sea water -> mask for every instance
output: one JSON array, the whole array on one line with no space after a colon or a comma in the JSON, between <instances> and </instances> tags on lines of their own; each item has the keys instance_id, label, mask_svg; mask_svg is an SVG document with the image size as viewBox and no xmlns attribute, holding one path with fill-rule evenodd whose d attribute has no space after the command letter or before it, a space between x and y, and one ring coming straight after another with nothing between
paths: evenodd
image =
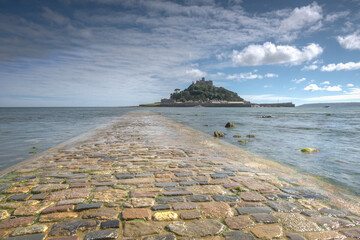
<instances>
[{"instance_id":1,"label":"sea water","mask_svg":"<svg viewBox=\"0 0 360 240\"><path fill-rule=\"evenodd\" d=\"M140 108L4 108L0 108L0 171L80 134L98 128L130 111L137 110L149 110L170 118L211 135L217 130L226 133L224 140L244 149L258 154L267 158L295 168L303 172L314 175L360 196L360 108L299 108L294 108ZM306 147L318 148L320 152L313 154L304 154L298 150ZM228 129L224 127L228 121L233 122L237 127ZM243 138L249 142L243 143L237 141ZM233 135L241 135L241 138L233 138ZM250 134L256 138L245 137ZM262 116L271 116L271 118L262 118Z\"/></svg>"}]
</instances>

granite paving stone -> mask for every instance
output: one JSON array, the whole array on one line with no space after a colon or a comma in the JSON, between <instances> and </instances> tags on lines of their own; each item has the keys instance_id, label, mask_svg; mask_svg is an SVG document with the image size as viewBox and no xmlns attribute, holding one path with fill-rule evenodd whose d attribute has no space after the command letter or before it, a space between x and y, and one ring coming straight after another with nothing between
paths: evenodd
<instances>
[{"instance_id":1,"label":"granite paving stone","mask_svg":"<svg viewBox=\"0 0 360 240\"><path fill-rule=\"evenodd\" d=\"M83 203L84 204L80 204L76 205L75 210L76 211L80 211L92 209L101 208L103 205L103 203L91 203L87 204Z\"/></svg>"},{"instance_id":2,"label":"granite paving stone","mask_svg":"<svg viewBox=\"0 0 360 240\"><path fill-rule=\"evenodd\" d=\"M184 198L182 197L160 197L156 199L156 202L160 204L174 203L177 202L184 202Z\"/></svg>"},{"instance_id":3,"label":"granite paving stone","mask_svg":"<svg viewBox=\"0 0 360 240\"><path fill-rule=\"evenodd\" d=\"M298 213L276 213L276 217L280 219L280 221L285 229L295 232L312 232L321 231L322 229L314 222L310 221L300 214Z\"/></svg>"},{"instance_id":4,"label":"granite paving stone","mask_svg":"<svg viewBox=\"0 0 360 240\"><path fill-rule=\"evenodd\" d=\"M186 200L189 202L210 202L211 200L211 198L209 196L205 195L194 195L192 196L186 197Z\"/></svg>"},{"instance_id":5,"label":"granite paving stone","mask_svg":"<svg viewBox=\"0 0 360 240\"><path fill-rule=\"evenodd\" d=\"M355 239L353 238L347 238L342 234L338 232L334 231L325 231L323 232L318 232L304 233L304 236L309 240L320 240L325 239L323 240L332 239Z\"/></svg>"},{"instance_id":6,"label":"granite paving stone","mask_svg":"<svg viewBox=\"0 0 360 240\"><path fill-rule=\"evenodd\" d=\"M118 217L119 213L117 210L109 208L102 208L100 209L88 211L83 215L82 214L82 218L87 219L92 218L102 220L108 220L115 219Z\"/></svg>"},{"instance_id":7,"label":"granite paving stone","mask_svg":"<svg viewBox=\"0 0 360 240\"><path fill-rule=\"evenodd\" d=\"M276 202L267 202L266 204L270 207L277 212L288 212L286 213L292 212L296 212L303 211L304 209L304 208L295 203L294 203L287 201L278 201Z\"/></svg>"},{"instance_id":8,"label":"granite paving stone","mask_svg":"<svg viewBox=\"0 0 360 240\"><path fill-rule=\"evenodd\" d=\"M277 223L279 222L278 219L271 214L265 213L261 213L257 214L252 214L251 217L256 221L254 222L268 224L273 223Z\"/></svg>"},{"instance_id":9,"label":"granite paving stone","mask_svg":"<svg viewBox=\"0 0 360 240\"><path fill-rule=\"evenodd\" d=\"M232 232L227 232L223 234L226 240L255 240L255 239L251 233L248 233L240 231L230 231Z\"/></svg>"},{"instance_id":10,"label":"granite paving stone","mask_svg":"<svg viewBox=\"0 0 360 240\"><path fill-rule=\"evenodd\" d=\"M238 207L240 208L236 208L237 213L240 215L250 214L257 213L270 213L272 212L270 208L266 207Z\"/></svg>"},{"instance_id":11,"label":"granite paving stone","mask_svg":"<svg viewBox=\"0 0 360 240\"><path fill-rule=\"evenodd\" d=\"M158 235L146 237L141 240L176 240L176 237L172 234L167 234L163 235Z\"/></svg>"},{"instance_id":12,"label":"granite paving stone","mask_svg":"<svg viewBox=\"0 0 360 240\"><path fill-rule=\"evenodd\" d=\"M84 240L101 240L112 239L116 239L118 238L118 234L117 230L99 230L101 231L97 231L91 232L85 235Z\"/></svg>"},{"instance_id":13,"label":"granite paving stone","mask_svg":"<svg viewBox=\"0 0 360 240\"><path fill-rule=\"evenodd\" d=\"M122 218L126 220L137 219L151 219L151 211L148 209L137 208L135 209L124 209L122 212Z\"/></svg>"},{"instance_id":14,"label":"granite paving stone","mask_svg":"<svg viewBox=\"0 0 360 240\"><path fill-rule=\"evenodd\" d=\"M44 240L46 236L46 234L35 234L33 235L28 235L24 236L12 237L5 238L2 240Z\"/></svg>"},{"instance_id":15,"label":"granite paving stone","mask_svg":"<svg viewBox=\"0 0 360 240\"><path fill-rule=\"evenodd\" d=\"M199 220L194 222L187 223L183 222L173 222L166 226L168 230L180 236L191 237L199 237L214 236L220 234L225 228L225 226L219 222L215 220L211 219L207 219L203 220Z\"/></svg>"},{"instance_id":16,"label":"granite paving stone","mask_svg":"<svg viewBox=\"0 0 360 240\"><path fill-rule=\"evenodd\" d=\"M107 220L109 221L105 221L101 222L100 228L102 229L115 228L119 228L120 226L120 221L118 220Z\"/></svg>"},{"instance_id":17,"label":"granite paving stone","mask_svg":"<svg viewBox=\"0 0 360 240\"><path fill-rule=\"evenodd\" d=\"M77 230L85 230L85 229L90 231L95 229L99 224L100 223L96 220L88 219L84 220L75 221L67 222L61 222L53 225L48 235L51 236L70 236L75 235Z\"/></svg>"},{"instance_id":18,"label":"granite paving stone","mask_svg":"<svg viewBox=\"0 0 360 240\"><path fill-rule=\"evenodd\" d=\"M29 199L31 199L29 198L33 195L31 194L19 194L17 195L12 195L6 199L8 200L6 201L25 201Z\"/></svg>"},{"instance_id":19,"label":"granite paving stone","mask_svg":"<svg viewBox=\"0 0 360 240\"><path fill-rule=\"evenodd\" d=\"M44 214L40 215L39 222L43 223L48 222L53 222L67 220L71 219L76 218L78 217L78 213L72 212L56 212L54 213Z\"/></svg>"},{"instance_id":20,"label":"granite paving stone","mask_svg":"<svg viewBox=\"0 0 360 240\"><path fill-rule=\"evenodd\" d=\"M251 232L257 237L263 239L268 239L279 238L282 234L283 233L282 228L278 225L274 224L271 224L267 225L258 225L253 228L252 228Z\"/></svg>"},{"instance_id":21,"label":"granite paving stone","mask_svg":"<svg viewBox=\"0 0 360 240\"><path fill-rule=\"evenodd\" d=\"M175 211L182 210L188 210L195 209L197 208L197 204L192 202L181 202L177 203L173 203L172 206Z\"/></svg>"},{"instance_id":22,"label":"granite paving stone","mask_svg":"<svg viewBox=\"0 0 360 240\"><path fill-rule=\"evenodd\" d=\"M153 198L132 198L131 201L133 207L136 208L150 207L154 205L155 201Z\"/></svg>"},{"instance_id":23,"label":"granite paving stone","mask_svg":"<svg viewBox=\"0 0 360 240\"><path fill-rule=\"evenodd\" d=\"M346 236L351 238L360 239L360 228L356 228L354 229L348 229L342 230L339 232Z\"/></svg>"},{"instance_id":24,"label":"granite paving stone","mask_svg":"<svg viewBox=\"0 0 360 240\"><path fill-rule=\"evenodd\" d=\"M0 210L0 220L2 220L10 216L9 212L6 210Z\"/></svg>"},{"instance_id":25,"label":"granite paving stone","mask_svg":"<svg viewBox=\"0 0 360 240\"><path fill-rule=\"evenodd\" d=\"M220 202L239 202L240 200L239 198L235 196L223 195L213 195L212 197L215 201Z\"/></svg>"},{"instance_id":26,"label":"granite paving stone","mask_svg":"<svg viewBox=\"0 0 360 240\"><path fill-rule=\"evenodd\" d=\"M327 216L340 217L344 217L348 215L344 212L339 210L333 209L320 209L320 213Z\"/></svg>"},{"instance_id":27,"label":"granite paving stone","mask_svg":"<svg viewBox=\"0 0 360 240\"><path fill-rule=\"evenodd\" d=\"M296 234L288 234L286 235L287 239L292 240L307 240L305 238L300 235Z\"/></svg>"},{"instance_id":28,"label":"granite paving stone","mask_svg":"<svg viewBox=\"0 0 360 240\"><path fill-rule=\"evenodd\" d=\"M225 224L231 229L235 230L239 230L250 227L250 226L254 225L254 222L247 216L235 216L237 217L233 217L227 218L225 220Z\"/></svg>"},{"instance_id":29,"label":"granite paving stone","mask_svg":"<svg viewBox=\"0 0 360 240\"><path fill-rule=\"evenodd\" d=\"M133 222L129 221L131 222L126 222L124 226L124 233L123 233L125 237L139 237L153 234L157 234L161 233L163 229L162 225L158 224L159 223L137 222Z\"/></svg>"},{"instance_id":30,"label":"granite paving stone","mask_svg":"<svg viewBox=\"0 0 360 240\"><path fill-rule=\"evenodd\" d=\"M243 192L240 194L240 198L245 201L255 202L259 202L267 200L266 199L266 198L259 194L255 192Z\"/></svg>"},{"instance_id":31,"label":"granite paving stone","mask_svg":"<svg viewBox=\"0 0 360 240\"><path fill-rule=\"evenodd\" d=\"M150 208L154 211L165 210L170 210L170 205L164 204L162 205L156 205L151 207L153 208Z\"/></svg>"},{"instance_id":32,"label":"granite paving stone","mask_svg":"<svg viewBox=\"0 0 360 240\"><path fill-rule=\"evenodd\" d=\"M218 219L219 218L232 217L234 214L232 210L229 205L229 204L221 202L207 202L203 203L200 203L201 211L202 214L206 217L214 218Z\"/></svg>"},{"instance_id":33,"label":"granite paving stone","mask_svg":"<svg viewBox=\"0 0 360 240\"><path fill-rule=\"evenodd\" d=\"M201 213L199 211L193 210L194 211L189 211L181 212L180 214L180 218L184 220L189 220L200 219L201 217Z\"/></svg>"},{"instance_id":34,"label":"granite paving stone","mask_svg":"<svg viewBox=\"0 0 360 240\"><path fill-rule=\"evenodd\" d=\"M23 235L32 234L45 233L48 228L48 226L44 225L33 225L31 226L25 227L21 227L14 230L10 235L11 236L19 236Z\"/></svg>"},{"instance_id":35,"label":"granite paving stone","mask_svg":"<svg viewBox=\"0 0 360 240\"><path fill-rule=\"evenodd\" d=\"M43 185L40 185L31 191L34 193L41 193L57 191L62 190L69 188L69 185L67 184L47 184Z\"/></svg>"},{"instance_id":36,"label":"granite paving stone","mask_svg":"<svg viewBox=\"0 0 360 240\"><path fill-rule=\"evenodd\" d=\"M178 214L174 212L170 211L160 211L162 212L157 212L153 215L153 219L156 221L174 221L178 219Z\"/></svg>"}]
</instances>

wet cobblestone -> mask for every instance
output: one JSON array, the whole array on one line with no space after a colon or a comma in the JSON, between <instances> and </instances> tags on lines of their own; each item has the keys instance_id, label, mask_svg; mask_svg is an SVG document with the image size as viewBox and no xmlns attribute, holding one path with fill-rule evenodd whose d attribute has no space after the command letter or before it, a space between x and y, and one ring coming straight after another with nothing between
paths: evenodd
<instances>
[{"instance_id":1,"label":"wet cobblestone","mask_svg":"<svg viewBox=\"0 0 360 240\"><path fill-rule=\"evenodd\" d=\"M85 140L56 150L10 172L1 178L0 195L0 239L46 239L61 240L100 239L134 239L138 240L207 239L211 240L230 239L331 239L360 239L360 211L358 198L340 198L338 190L324 190L322 183L315 182L321 186L314 185L314 180L264 160L260 157L172 121L151 113L134 112L121 117L118 121Z\"/></svg>"}]
</instances>

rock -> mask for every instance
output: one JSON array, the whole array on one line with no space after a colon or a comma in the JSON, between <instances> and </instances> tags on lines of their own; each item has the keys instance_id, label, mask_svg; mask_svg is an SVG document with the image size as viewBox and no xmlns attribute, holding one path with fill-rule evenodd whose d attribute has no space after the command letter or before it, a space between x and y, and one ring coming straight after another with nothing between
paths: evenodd
<instances>
[{"instance_id":1,"label":"rock","mask_svg":"<svg viewBox=\"0 0 360 240\"><path fill-rule=\"evenodd\" d=\"M62 221L64 220L78 217L78 214L73 212L54 212L56 213L44 214L46 215L41 215L39 219L39 222L49 222Z\"/></svg>"},{"instance_id":2,"label":"rock","mask_svg":"<svg viewBox=\"0 0 360 240\"><path fill-rule=\"evenodd\" d=\"M224 236L226 240L255 240L255 239L250 233L246 233L241 231L231 231L233 232L228 232L223 234L223 236Z\"/></svg>"},{"instance_id":3,"label":"rock","mask_svg":"<svg viewBox=\"0 0 360 240\"><path fill-rule=\"evenodd\" d=\"M182 210L187 210L196 209L197 207L196 203L190 202L183 202L185 203L179 202L181 203L176 203L172 204L172 206L175 211Z\"/></svg>"},{"instance_id":4,"label":"rock","mask_svg":"<svg viewBox=\"0 0 360 240\"><path fill-rule=\"evenodd\" d=\"M85 219L92 218L93 218L101 220L110 220L115 219L118 217L119 213L117 210L109 208L101 208L103 209L99 209L87 212L81 217Z\"/></svg>"},{"instance_id":5,"label":"rock","mask_svg":"<svg viewBox=\"0 0 360 240\"><path fill-rule=\"evenodd\" d=\"M5 238L2 240L44 240L46 236L46 234L36 234L32 235L23 236L13 237Z\"/></svg>"},{"instance_id":6,"label":"rock","mask_svg":"<svg viewBox=\"0 0 360 240\"><path fill-rule=\"evenodd\" d=\"M345 236L353 238L360 239L360 228L354 228L356 229L350 229L342 230L339 232L345 235Z\"/></svg>"},{"instance_id":7,"label":"rock","mask_svg":"<svg viewBox=\"0 0 360 240\"><path fill-rule=\"evenodd\" d=\"M323 231L325 232L320 232L306 233L304 234L307 239L310 240L325 240L334 239L338 239L342 240L343 239L347 239L345 236L337 232L333 231ZM354 238L350 238L348 239L352 239ZM299 240L301 240L300 238Z\"/></svg>"},{"instance_id":8,"label":"rock","mask_svg":"<svg viewBox=\"0 0 360 240\"><path fill-rule=\"evenodd\" d=\"M315 153L319 152L319 150L315 148L303 148L298 151L300 151L304 153Z\"/></svg>"},{"instance_id":9,"label":"rock","mask_svg":"<svg viewBox=\"0 0 360 240\"><path fill-rule=\"evenodd\" d=\"M101 223L100 229L101 227L101 229L114 228L119 228L120 226L120 221L118 220L110 220L102 222Z\"/></svg>"},{"instance_id":10,"label":"rock","mask_svg":"<svg viewBox=\"0 0 360 240\"><path fill-rule=\"evenodd\" d=\"M118 179L130 179L134 178L134 175L132 174L117 174L116 177Z\"/></svg>"},{"instance_id":11,"label":"rock","mask_svg":"<svg viewBox=\"0 0 360 240\"><path fill-rule=\"evenodd\" d=\"M237 126L231 122L227 122L225 126L225 128L232 128Z\"/></svg>"},{"instance_id":12,"label":"rock","mask_svg":"<svg viewBox=\"0 0 360 240\"><path fill-rule=\"evenodd\" d=\"M235 216L237 217L226 218L225 221L226 225L228 225L230 229L238 230L250 227L250 226L254 225L253 220L252 222L248 216Z\"/></svg>"},{"instance_id":13,"label":"rock","mask_svg":"<svg viewBox=\"0 0 360 240\"><path fill-rule=\"evenodd\" d=\"M353 227L356 225L351 222L347 220L344 219L334 218L326 216L321 216L323 217L315 217L314 219L317 224L324 228L328 230L332 230L340 228L346 228Z\"/></svg>"},{"instance_id":14,"label":"rock","mask_svg":"<svg viewBox=\"0 0 360 240\"><path fill-rule=\"evenodd\" d=\"M280 226L271 224L272 225L259 225L254 227L251 231L256 237L263 239L268 239L279 238L282 234L282 230Z\"/></svg>"},{"instance_id":15,"label":"rock","mask_svg":"<svg viewBox=\"0 0 360 240\"><path fill-rule=\"evenodd\" d=\"M202 186L193 186L191 191L197 194L206 195L220 195L227 194L228 192L224 190L221 186L217 185L204 185Z\"/></svg>"},{"instance_id":16,"label":"rock","mask_svg":"<svg viewBox=\"0 0 360 240\"><path fill-rule=\"evenodd\" d=\"M336 217L345 217L348 215L345 212L333 209L327 209L323 208L325 209L320 209L320 213L322 213L324 215Z\"/></svg>"},{"instance_id":17,"label":"rock","mask_svg":"<svg viewBox=\"0 0 360 240\"><path fill-rule=\"evenodd\" d=\"M204 220L199 220L191 223L179 222L170 223L170 224L166 226L169 230L169 231L173 232L178 235L182 236L191 237L199 237L214 236L220 234L225 228L225 226L219 222L215 220L211 219L206 219Z\"/></svg>"},{"instance_id":18,"label":"rock","mask_svg":"<svg viewBox=\"0 0 360 240\"><path fill-rule=\"evenodd\" d=\"M30 234L44 233L49 228L45 225L33 225L31 226L25 227L21 227L16 229L9 235L14 236L18 236Z\"/></svg>"},{"instance_id":19,"label":"rock","mask_svg":"<svg viewBox=\"0 0 360 240\"><path fill-rule=\"evenodd\" d=\"M91 209L100 208L103 206L103 203L91 203L87 204L80 204L75 207L75 211L80 211L87 210Z\"/></svg>"},{"instance_id":20,"label":"rock","mask_svg":"<svg viewBox=\"0 0 360 240\"><path fill-rule=\"evenodd\" d=\"M176 240L176 237L174 235L170 234L165 234L167 235L158 235L146 237L141 240Z\"/></svg>"},{"instance_id":21,"label":"rock","mask_svg":"<svg viewBox=\"0 0 360 240\"><path fill-rule=\"evenodd\" d=\"M79 199L74 199L64 200L57 202L56 206L67 205L77 204L81 203L86 199L81 198Z\"/></svg>"},{"instance_id":22,"label":"rock","mask_svg":"<svg viewBox=\"0 0 360 240\"><path fill-rule=\"evenodd\" d=\"M158 203L163 204L171 203L180 202L184 202L184 198L182 197L159 197L157 200Z\"/></svg>"},{"instance_id":23,"label":"rock","mask_svg":"<svg viewBox=\"0 0 360 240\"><path fill-rule=\"evenodd\" d=\"M131 222L126 222L124 226L124 236L127 237L138 237L147 235L156 234L160 233L162 230L162 226L156 223L141 222L133 221L129 221Z\"/></svg>"},{"instance_id":24,"label":"rock","mask_svg":"<svg viewBox=\"0 0 360 240\"><path fill-rule=\"evenodd\" d=\"M193 172L177 172L179 173L175 173L173 174L177 177L184 177L193 176Z\"/></svg>"},{"instance_id":25,"label":"rock","mask_svg":"<svg viewBox=\"0 0 360 240\"><path fill-rule=\"evenodd\" d=\"M7 201L25 201L29 199L31 199L29 198L33 195L29 194L22 194L18 195L13 195L8 198Z\"/></svg>"},{"instance_id":26,"label":"rock","mask_svg":"<svg viewBox=\"0 0 360 240\"><path fill-rule=\"evenodd\" d=\"M255 138L255 135L251 134L250 134L245 137L251 138Z\"/></svg>"},{"instance_id":27,"label":"rock","mask_svg":"<svg viewBox=\"0 0 360 240\"><path fill-rule=\"evenodd\" d=\"M272 116L270 115L265 115L261 116L261 118L272 118Z\"/></svg>"},{"instance_id":28,"label":"rock","mask_svg":"<svg viewBox=\"0 0 360 240\"><path fill-rule=\"evenodd\" d=\"M124 209L122 213L122 218L126 220L137 219L151 219L151 214L150 210L146 209L136 208L138 209Z\"/></svg>"},{"instance_id":29,"label":"rock","mask_svg":"<svg viewBox=\"0 0 360 240\"><path fill-rule=\"evenodd\" d=\"M214 137L218 138L226 136L225 135L225 133L218 131L214 131Z\"/></svg>"},{"instance_id":30,"label":"rock","mask_svg":"<svg viewBox=\"0 0 360 240\"><path fill-rule=\"evenodd\" d=\"M233 135L233 138L241 138L241 135Z\"/></svg>"},{"instance_id":31,"label":"rock","mask_svg":"<svg viewBox=\"0 0 360 240\"><path fill-rule=\"evenodd\" d=\"M287 234L286 237L290 240L307 240L305 238L297 234Z\"/></svg>"},{"instance_id":32,"label":"rock","mask_svg":"<svg viewBox=\"0 0 360 240\"><path fill-rule=\"evenodd\" d=\"M315 223L311 221L310 221L298 213L277 213L275 216L279 218L285 229L295 232L310 232L321 231L322 229Z\"/></svg>"},{"instance_id":33,"label":"rock","mask_svg":"<svg viewBox=\"0 0 360 240\"><path fill-rule=\"evenodd\" d=\"M243 140L238 140L238 142L243 143L247 143L248 141L249 140L241 139Z\"/></svg>"},{"instance_id":34,"label":"rock","mask_svg":"<svg viewBox=\"0 0 360 240\"><path fill-rule=\"evenodd\" d=\"M242 192L240 195L241 199L245 201L254 202L259 202L267 200L261 195L255 192Z\"/></svg>"},{"instance_id":35,"label":"rock","mask_svg":"<svg viewBox=\"0 0 360 240\"><path fill-rule=\"evenodd\" d=\"M46 200L51 201L58 201L71 199L88 198L91 190L89 189L91 188L75 188L73 189L68 189L55 192L51 192L46 198Z\"/></svg>"},{"instance_id":36,"label":"rock","mask_svg":"<svg viewBox=\"0 0 360 240\"><path fill-rule=\"evenodd\" d=\"M228 204L221 202L209 202L207 203L202 203L200 204L202 213L205 217L216 218L220 218L231 217L234 215L233 214L232 210Z\"/></svg>"},{"instance_id":37,"label":"rock","mask_svg":"<svg viewBox=\"0 0 360 240\"><path fill-rule=\"evenodd\" d=\"M164 210L170 210L170 206L168 205L158 205L154 206L151 208L153 211Z\"/></svg>"},{"instance_id":38,"label":"rock","mask_svg":"<svg viewBox=\"0 0 360 240\"><path fill-rule=\"evenodd\" d=\"M49 233L49 236L71 236L76 234L76 231L81 230L93 230L98 226L99 222L97 220L93 220L87 219L89 220L83 220L68 222L63 222L53 225Z\"/></svg>"},{"instance_id":39,"label":"rock","mask_svg":"<svg viewBox=\"0 0 360 240\"><path fill-rule=\"evenodd\" d=\"M91 232L85 235L84 240L100 240L113 239L117 239L118 235L117 230L100 230L102 231L97 231Z\"/></svg>"},{"instance_id":40,"label":"rock","mask_svg":"<svg viewBox=\"0 0 360 240\"><path fill-rule=\"evenodd\" d=\"M192 195L194 196L190 196L186 198L188 202L210 202L211 200L211 198L209 196L205 195Z\"/></svg>"},{"instance_id":41,"label":"rock","mask_svg":"<svg viewBox=\"0 0 360 240\"><path fill-rule=\"evenodd\" d=\"M0 220L2 220L10 216L10 215L7 210L0 210Z\"/></svg>"},{"instance_id":42,"label":"rock","mask_svg":"<svg viewBox=\"0 0 360 240\"><path fill-rule=\"evenodd\" d=\"M181 212L180 214L180 218L184 220L189 220L200 219L201 217L201 215L199 211L193 210L195 211L191 211Z\"/></svg>"},{"instance_id":43,"label":"rock","mask_svg":"<svg viewBox=\"0 0 360 240\"><path fill-rule=\"evenodd\" d=\"M156 185L154 186L159 187L176 187L178 184L175 182L159 182L154 184Z\"/></svg>"},{"instance_id":44,"label":"rock","mask_svg":"<svg viewBox=\"0 0 360 240\"><path fill-rule=\"evenodd\" d=\"M255 214L251 215L256 222L259 223L263 223L268 224L273 223L277 223L279 222L277 218L270 214L265 213L261 213L259 214Z\"/></svg>"},{"instance_id":45,"label":"rock","mask_svg":"<svg viewBox=\"0 0 360 240\"><path fill-rule=\"evenodd\" d=\"M178 219L178 214L174 212L168 211L170 212L157 212L153 215L153 219L156 221L173 221Z\"/></svg>"},{"instance_id":46,"label":"rock","mask_svg":"<svg viewBox=\"0 0 360 240\"><path fill-rule=\"evenodd\" d=\"M172 191L170 192L163 192L162 195L167 196L181 196L188 195L192 195L193 193L189 191ZM189 184L188 186L192 185L196 185L194 184ZM181 181L180 184L181 186ZM195 183L197 183L196 181Z\"/></svg>"},{"instance_id":47,"label":"rock","mask_svg":"<svg viewBox=\"0 0 360 240\"><path fill-rule=\"evenodd\" d=\"M241 215L251 214L258 213L270 213L272 212L270 208L266 207L238 207L240 208L236 208L236 210L240 216Z\"/></svg>"},{"instance_id":48,"label":"rock","mask_svg":"<svg viewBox=\"0 0 360 240\"><path fill-rule=\"evenodd\" d=\"M125 191L117 189L112 189L110 190L98 192L95 192L94 195L93 201L100 202L111 203L120 201L126 199L127 195L128 195L128 191Z\"/></svg>"},{"instance_id":49,"label":"rock","mask_svg":"<svg viewBox=\"0 0 360 240\"><path fill-rule=\"evenodd\" d=\"M67 212L73 210L74 210L74 205L60 205L62 206L49 207L45 209L40 213L45 214L56 212Z\"/></svg>"},{"instance_id":50,"label":"rock","mask_svg":"<svg viewBox=\"0 0 360 240\"><path fill-rule=\"evenodd\" d=\"M210 174L210 177L214 179L224 178L228 178L228 175L226 174Z\"/></svg>"},{"instance_id":51,"label":"rock","mask_svg":"<svg viewBox=\"0 0 360 240\"><path fill-rule=\"evenodd\" d=\"M213 195L212 198L217 202L239 202L240 200L239 198L235 196L223 195Z\"/></svg>"},{"instance_id":52,"label":"rock","mask_svg":"<svg viewBox=\"0 0 360 240\"><path fill-rule=\"evenodd\" d=\"M56 191L63 190L69 188L69 185L67 184L48 184L44 185L40 185L31 191L34 193L43 193Z\"/></svg>"},{"instance_id":53,"label":"rock","mask_svg":"<svg viewBox=\"0 0 360 240\"><path fill-rule=\"evenodd\" d=\"M288 212L286 213L292 212L303 211L304 209L300 206L294 203L287 201L278 201L276 202L267 202L266 204L273 209L278 212Z\"/></svg>"},{"instance_id":54,"label":"rock","mask_svg":"<svg viewBox=\"0 0 360 240\"><path fill-rule=\"evenodd\" d=\"M29 216L33 215L38 214L48 207L54 203L51 202L45 202L40 204L29 206L23 206L16 209L13 213L13 215L20 216Z\"/></svg>"},{"instance_id":55,"label":"rock","mask_svg":"<svg viewBox=\"0 0 360 240\"><path fill-rule=\"evenodd\" d=\"M149 207L153 206L155 202L155 200L151 198L133 198L132 197L131 202L134 208L138 208Z\"/></svg>"}]
</instances>

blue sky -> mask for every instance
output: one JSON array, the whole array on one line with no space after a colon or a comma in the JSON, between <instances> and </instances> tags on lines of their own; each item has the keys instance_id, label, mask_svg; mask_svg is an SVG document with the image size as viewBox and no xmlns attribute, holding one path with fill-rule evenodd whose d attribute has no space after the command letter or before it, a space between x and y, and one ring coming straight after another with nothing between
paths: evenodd
<instances>
[{"instance_id":1,"label":"blue sky","mask_svg":"<svg viewBox=\"0 0 360 240\"><path fill-rule=\"evenodd\" d=\"M0 0L0 106L123 106L154 102L166 97L176 88L185 89L191 82L203 77L213 80L215 84L236 92L245 99L253 102L262 103L291 101L297 103L360 101L360 0L293 1L287 0L230 0L226 1L200 0L167 1L159 0L146 1L142 0Z\"/></svg>"}]
</instances>

